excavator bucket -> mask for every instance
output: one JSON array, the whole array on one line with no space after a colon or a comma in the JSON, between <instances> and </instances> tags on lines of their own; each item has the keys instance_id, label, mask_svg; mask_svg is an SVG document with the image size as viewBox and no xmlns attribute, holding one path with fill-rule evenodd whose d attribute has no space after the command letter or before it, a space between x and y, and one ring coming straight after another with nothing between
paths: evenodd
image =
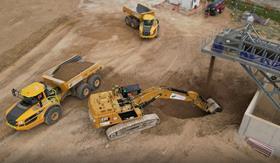
<instances>
[{"instance_id":1,"label":"excavator bucket","mask_svg":"<svg viewBox=\"0 0 280 163\"><path fill-rule=\"evenodd\" d=\"M208 108L208 112L212 114L217 112L221 112L222 110L221 106L214 100L212 98L208 98L207 101Z\"/></svg>"}]
</instances>

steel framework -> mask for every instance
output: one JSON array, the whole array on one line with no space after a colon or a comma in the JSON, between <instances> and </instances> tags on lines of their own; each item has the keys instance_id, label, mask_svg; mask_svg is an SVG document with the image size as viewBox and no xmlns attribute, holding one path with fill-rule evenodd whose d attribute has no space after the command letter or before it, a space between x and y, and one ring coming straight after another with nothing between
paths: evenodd
<instances>
[{"instance_id":1,"label":"steel framework","mask_svg":"<svg viewBox=\"0 0 280 163\"><path fill-rule=\"evenodd\" d=\"M248 74L256 83L261 90L265 93L275 107L280 111L280 44L265 40L266 39L261 38L252 25L248 23L244 28L234 29L226 29L222 32L217 35L213 42L213 38L210 42L205 41L202 48L202 52L212 55L212 58L218 57L229 60L239 62L243 68Z\"/></svg>"}]
</instances>

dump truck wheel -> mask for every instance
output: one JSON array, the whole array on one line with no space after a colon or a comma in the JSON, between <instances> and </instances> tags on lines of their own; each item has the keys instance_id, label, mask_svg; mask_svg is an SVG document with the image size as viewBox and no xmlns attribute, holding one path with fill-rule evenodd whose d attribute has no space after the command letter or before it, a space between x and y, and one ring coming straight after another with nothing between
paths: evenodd
<instances>
[{"instance_id":1,"label":"dump truck wheel","mask_svg":"<svg viewBox=\"0 0 280 163\"><path fill-rule=\"evenodd\" d=\"M135 29L137 29L139 27L139 23L137 19L133 18L131 20L131 27Z\"/></svg>"},{"instance_id":2,"label":"dump truck wheel","mask_svg":"<svg viewBox=\"0 0 280 163\"><path fill-rule=\"evenodd\" d=\"M92 92L93 91L94 91L100 87L101 83L101 79L100 75L94 74L96 75L91 76L88 81L89 86Z\"/></svg>"},{"instance_id":3,"label":"dump truck wheel","mask_svg":"<svg viewBox=\"0 0 280 163\"><path fill-rule=\"evenodd\" d=\"M45 115L45 122L47 125L51 125L55 123L60 119L62 115L62 111L60 107L61 106L52 106L52 107L48 109L47 113Z\"/></svg>"},{"instance_id":4,"label":"dump truck wheel","mask_svg":"<svg viewBox=\"0 0 280 163\"><path fill-rule=\"evenodd\" d=\"M76 92L76 96L80 99L84 99L88 97L90 94L90 88L89 84L85 83L80 84L77 88Z\"/></svg>"},{"instance_id":5,"label":"dump truck wheel","mask_svg":"<svg viewBox=\"0 0 280 163\"><path fill-rule=\"evenodd\" d=\"M157 33L156 37L157 39L160 35L159 31L160 33L160 26L158 25L157 29Z\"/></svg>"},{"instance_id":6,"label":"dump truck wheel","mask_svg":"<svg viewBox=\"0 0 280 163\"><path fill-rule=\"evenodd\" d=\"M131 19L130 17L126 16L125 19L125 23L128 25L130 25Z\"/></svg>"}]
</instances>

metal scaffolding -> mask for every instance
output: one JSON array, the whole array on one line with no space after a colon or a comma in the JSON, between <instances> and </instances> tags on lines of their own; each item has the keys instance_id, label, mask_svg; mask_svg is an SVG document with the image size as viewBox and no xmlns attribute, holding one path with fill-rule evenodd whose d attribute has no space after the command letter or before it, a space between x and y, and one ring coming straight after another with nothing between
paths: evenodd
<instances>
[{"instance_id":1,"label":"metal scaffolding","mask_svg":"<svg viewBox=\"0 0 280 163\"><path fill-rule=\"evenodd\" d=\"M226 29L209 42L205 41L201 51L211 55L211 62L209 72L209 74L212 74L213 67L216 56L217 57L233 61L239 62L243 68L248 74L256 83L261 90L265 93L275 107L280 111L280 44L279 44L262 39L251 24L248 24L246 27L237 29Z\"/></svg>"}]
</instances>

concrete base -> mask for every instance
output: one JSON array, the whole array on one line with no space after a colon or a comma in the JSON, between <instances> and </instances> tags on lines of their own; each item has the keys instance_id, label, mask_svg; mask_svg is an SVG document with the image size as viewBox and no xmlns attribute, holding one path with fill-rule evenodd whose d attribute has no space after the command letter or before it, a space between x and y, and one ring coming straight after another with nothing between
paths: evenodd
<instances>
[{"instance_id":1,"label":"concrete base","mask_svg":"<svg viewBox=\"0 0 280 163\"><path fill-rule=\"evenodd\" d=\"M277 156L280 157L280 128L279 123L280 115L279 111L275 108L273 106L262 92L258 91L257 91L253 99L247 109L244 115L241 125L239 129L239 134L246 137L247 138L252 138L266 145L271 147L273 151L272 154Z\"/></svg>"}]
</instances>

